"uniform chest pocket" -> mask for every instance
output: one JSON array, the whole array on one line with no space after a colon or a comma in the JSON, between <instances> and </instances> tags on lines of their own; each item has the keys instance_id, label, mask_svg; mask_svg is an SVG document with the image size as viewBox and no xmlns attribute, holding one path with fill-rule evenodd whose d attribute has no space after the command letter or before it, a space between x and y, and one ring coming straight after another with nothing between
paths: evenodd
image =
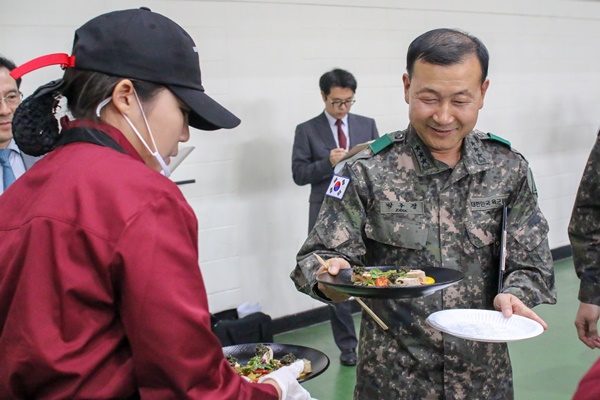
<instances>
[{"instance_id":1,"label":"uniform chest pocket","mask_svg":"<svg viewBox=\"0 0 600 400\"><path fill-rule=\"evenodd\" d=\"M365 224L365 235L371 240L396 247L418 250L424 248L426 244L428 235L428 226L423 215L409 214L401 214L393 213L385 214L374 212L369 215Z\"/></svg>"},{"instance_id":2,"label":"uniform chest pocket","mask_svg":"<svg viewBox=\"0 0 600 400\"><path fill-rule=\"evenodd\" d=\"M467 214L467 218L465 222L466 231L471 242L477 249L494 243L495 241L499 241L500 236L502 209L497 209L495 210L480 210L472 211Z\"/></svg>"}]
</instances>

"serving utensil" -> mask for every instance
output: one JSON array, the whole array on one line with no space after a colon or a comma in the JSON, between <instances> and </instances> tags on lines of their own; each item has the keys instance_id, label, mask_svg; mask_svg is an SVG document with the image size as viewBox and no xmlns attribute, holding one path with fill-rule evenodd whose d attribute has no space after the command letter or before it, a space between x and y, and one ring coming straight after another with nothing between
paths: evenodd
<instances>
[{"instance_id":1,"label":"serving utensil","mask_svg":"<svg viewBox=\"0 0 600 400\"><path fill-rule=\"evenodd\" d=\"M387 330L389 329L387 325L358 297L354 297L354 298L357 302L378 324L382 329ZM328 266L326 262L319 255L315 253L312 254L317 258L322 267L328 268Z\"/></svg>"}]
</instances>

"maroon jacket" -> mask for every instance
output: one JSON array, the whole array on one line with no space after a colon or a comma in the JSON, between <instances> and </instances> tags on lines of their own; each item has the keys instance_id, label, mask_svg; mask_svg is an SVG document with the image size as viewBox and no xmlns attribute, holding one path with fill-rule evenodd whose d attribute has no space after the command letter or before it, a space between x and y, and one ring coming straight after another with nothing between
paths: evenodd
<instances>
[{"instance_id":1,"label":"maroon jacket","mask_svg":"<svg viewBox=\"0 0 600 400\"><path fill-rule=\"evenodd\" d=\"M579 384L576 392L572 400L596 400L600 399L600 359L598 359L592 367L588 371L582 379Z\"/></svg>"},{"instance_id":2,"label":"maroon jacket","mask_svg":"<svg viewBox=\"0 0 600 400\"><path fill-rule=\"evenodd\" d=\"M48 154L10 187L0 198L0 398L81 399L126 398L138 391L143 399L277 399L275 388L270 385L251 384L237 376L223 357L219 340L212 334L205 287L198 264L198 225L194 213L175 184L147 166L131 145L119 131L107 125L96 125L118 142L126 154L98 144L76 142L62 146Z\"/></svg>"}]
</instances>

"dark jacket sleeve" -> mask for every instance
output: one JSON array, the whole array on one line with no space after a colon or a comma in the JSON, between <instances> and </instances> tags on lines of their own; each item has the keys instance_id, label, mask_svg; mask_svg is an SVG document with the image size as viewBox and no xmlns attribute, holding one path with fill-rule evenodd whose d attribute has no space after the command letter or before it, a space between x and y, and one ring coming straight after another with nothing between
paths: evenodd
<instances>
[{"instance_id":1,"label":"dark jacket sleeve","mask_svg":"<svg viewBox=\"0 0 600 400\"><path fill-rule=\"evenodd\" d=\"M330 180L333 175L333 168L329 159L329 150L325 148L324 144L320 142L319 134L313 124L309 122L298 125L296 129L292 153L292 168L293 180L297 185L316 184L325 180Z\"/></svg>"}]
</instances>

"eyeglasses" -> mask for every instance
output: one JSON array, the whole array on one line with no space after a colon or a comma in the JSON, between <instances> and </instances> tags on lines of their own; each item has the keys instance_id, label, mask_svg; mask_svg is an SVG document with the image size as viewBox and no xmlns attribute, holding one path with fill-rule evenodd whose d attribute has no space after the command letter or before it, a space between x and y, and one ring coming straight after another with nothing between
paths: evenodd
<instances>
[{"instance_id":1,"label":"eyeglasses","mask_svg":"<svg viewBox=\"0 0 600 400\"><path fill-rule=\"evenodd\" d=\"M341 108L343 104L345 106L348 108L352 106L356 101L356 99L351 99L343 101L339 100L329 100L330 103L334 106L340 108Z\"/></svg>"},{"instance_id":2,"label":"eyeglasses","mask_svg":"<svg viewBox=\"0 0 600 400\"><path fill-rule=\"evenodd\" d=\"M15 106L19 105L22 99L23 95L20 91L15 93L13 92L4 97L0 97L0 105L3 101L4 102L9 106Z\"/></svg>"}]
</instances>

